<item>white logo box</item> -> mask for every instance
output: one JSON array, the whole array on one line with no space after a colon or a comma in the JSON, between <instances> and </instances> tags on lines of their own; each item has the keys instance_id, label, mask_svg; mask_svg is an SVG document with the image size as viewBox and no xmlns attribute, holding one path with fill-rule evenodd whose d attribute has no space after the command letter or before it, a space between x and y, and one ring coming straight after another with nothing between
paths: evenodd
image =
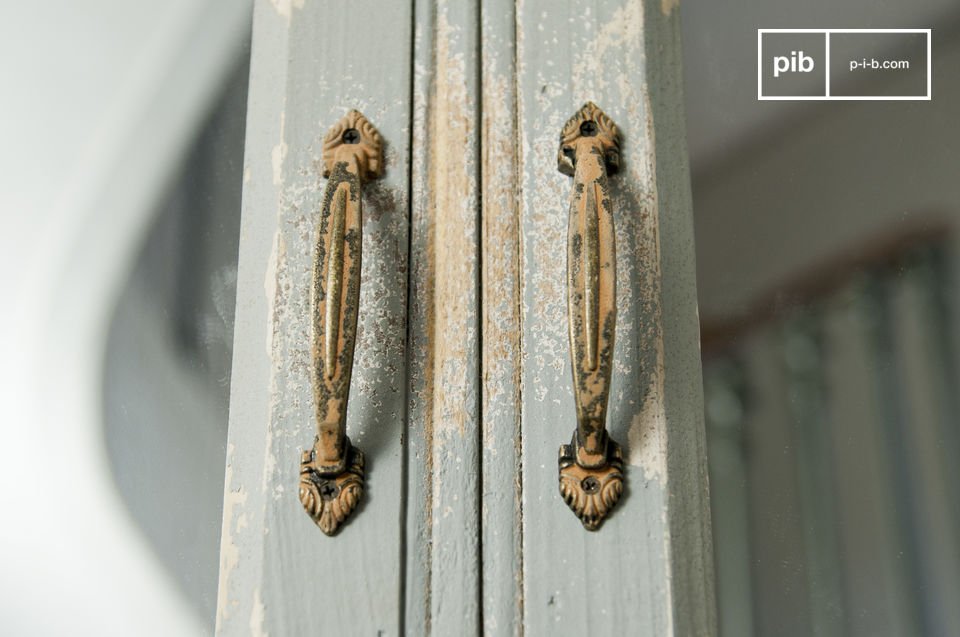
<instances>
[{"instance_id":1,"label":"white logo box","mask_svg":"<svg viewBox=\"0 0 960 637\"><path fill-rule=\"evenodd\" d=\"M931 101L931 71L932 67L931 46L931 30L927 29L757 29L757 100L762 101L870 101ZM830 35L841 33L880 34L926 34L926 94L905 96L831 96L830 91ZM762 43L764 34L825 34L825 95L809 96L765 96L762 91L763 77Z\"/></svg>"}]
</instances>

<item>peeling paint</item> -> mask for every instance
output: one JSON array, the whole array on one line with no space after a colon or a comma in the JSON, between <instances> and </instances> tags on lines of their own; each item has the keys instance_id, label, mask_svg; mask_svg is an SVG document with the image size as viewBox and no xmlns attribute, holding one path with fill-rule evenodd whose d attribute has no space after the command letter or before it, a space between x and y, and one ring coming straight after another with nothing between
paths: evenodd
<instances>
[{"instance_id":1,"label":"peeling paint","mask_svg":"<svg viewBox=\"0 0 960 637\"><path fill-rule=\"evenodd\" d=\"M654 481L661 485L665 485L666 473L666 452L665 417L662 400L649 400L644 402L640 410L632 417L628 431L627 444L628 448L627 461L630 466L642 469L642 481ZM656 382L662 385L662 374L656 374ZM658 395L662 396L662 388Z\"/></svg>"},{"instance_id":2,"label":"peeling paint","mask_svg":"<svg viewBox=\"0 0 960 637\"><path fill-rule=\"evenodd\" d=\"M282 175L283 163L286 157L288 150L288 146L285 140L285 112L281 112L280 117L280 140L273 148L271 152L271 160L273 179L273 185L281 185L282 181Z\"/></svg>"},{"instance_id":3,"label":"peeling paint","mask_svg":"<svg viewBox=\"0 0 960 637\"><path fill-rule=\"evenodd\" d=\"M252 607L249 625L251 637L269 637L268 633L264 630L265 616L265 607L261 597L260 587L257 587L254 591Z\"/></svg>"},{"instance_id":4,"label":"peeling paint","mask_svg":"<svg viewBox=\"0 0 960 637\"><path fill-rule=\"evenodd\" d=\"M233 468L232 464L235 445L228 444L223 507L223 523L221 532L220 553L220 562L216 627L218 632L223 621L229 618L231 610L238 605L238 601L229 599L229 584L231 575L240 562L240 554L239 545L235 537L235 532L241 531L240 522L243 514L241 509L247 501L247 493L242 486L233 488Z\"/></svg>"},{"instance_id":5,"label":"peeling paint","mask_svg":"<svg viewBox=\"0 0 960 637\"><path fill-rule=\"evenodd\" d=\"M488 79L490 95L499 96L484 101L482 158L483 198L482 226L483 268L482 278L483 396L484 445L488 452L495 452L499 438L504 435L513 436L513 432L497 431L519 417L519 389L521 381L520 352L519 221L516 203L516 143L513 111L508 111L506 102L498 97L513 91L513 86L503 74Z\"/></svg>"},{"instance_id":6,"label":"peeling paint","mask_svg":"<svg viewBox=\"0 0 960 637\"><path fill-rule=\"evenodd\" d=\"M414 611L408 613L408 629L416 633L448 632L478 612L479 548L477 521L479 506L477 491L480 393L478 373L479 337L478 188L476 98L472 91L476 84L474 14L461 4L438 3L418 27L414 38L418 61L415 67L413 182L411 259L410 422L422 423L411 442L411 453L416 453L412 504L417 527L427 535L427 546L416 554L412 569L418 589L409 599Z\"/></svg>"},{"instance_id":7,"label":"peeling paint","mask_svg":"<svg viewBox=\"0 0 960 637\"><path fill-rule=\"evenodd\" d=\"M268 423L264 442L264 458L263 473L261 487L262 492L266 494L270 491L272 483L276 485L274 489L274 496L277 497L281 495L283 491L283 485L276 482L277 461L274 450L274 432L272 423ZM273 380L270 384L274 385Z\"/></svg>"},{"instance_id":8,"label":"peeling paint","mask_svg":"<svg viewBox=\"0 0 960 637\"><path fill-rule=\"evenodd\" d=\"M468 405L475 403L474 388L468 383L473 352L467 353L468 345L476 344L476 276L477 260L475 163L470 152L475 125L471 118L475 108L469 103L464 53L453 53L452 41L458 37L457 29L448 22L445 11L440 10L436 35L436 76L435 93L429 117L430 137L429 159L430 173L430 205L433 215L430 244L434 284L432 324L427 327L433 339L426 346L433 349L435 391L433 396L434 435L465 437L468 421L475 421L476 414L466 412Z\"/></svg>"},{"instance_id":9,"label":"peeling paint","mask_svg":"<svg viewBox=\"0 0 960 637\"><path fill-rule=\"evenodd\" d=\"M266 270L264 281L264 292L267 304L267 316L271 318L274 316L274 307L277 290L277 265L280 258L285 257L285 245L281 234L277 231L274 236L274 239ZM271 319L266 322L267 333L266 336L266 354L271 357L273 350L273 339L275 324Z\"/></svg>"},{"instance_id":10,"label":"peeling paint","mask_svg":"<svg viewBox=\"0 0 960 637\"><path fill-rule=\"evenodd\" d=\"M289 22L292 16L293 9L303 9L305 0L270 0L270 3L274 8L278 15L284 18Z\"/></svg>"},{"instance_id":11,"label":"peeling paint","mask_svg":"<svg viewBox=\"0 0 960 637\"><path fill-rule=\"evenodd\" d=\"M642 2L636 1L617 8L613 15L594 32L585 44L582 54L577 56L572 68L574 90L578 103L596 99L604 92L610 82L616 80L629 90L635 85L628 79L635 76L630 71L643 68L644 59L643 44L644 14ZM619 66L626 66L621 73L612 71ZM610 113L616 121L615 113ZM598 104L602 109L604 104Z\"/></svg>"}]
</instances>

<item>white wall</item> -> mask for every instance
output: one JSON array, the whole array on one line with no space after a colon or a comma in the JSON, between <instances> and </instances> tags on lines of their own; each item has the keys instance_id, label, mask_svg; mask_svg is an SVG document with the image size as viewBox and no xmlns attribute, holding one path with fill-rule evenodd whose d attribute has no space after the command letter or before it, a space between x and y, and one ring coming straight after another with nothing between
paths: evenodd
<instances>
[{"instance_id":1,"label":"white wall","mask_svg":"<svg viewBox=\"0 0 960 637\"><path fill-rule=\"evenodd\" d=\"M0 325L3 342L0 360L4 432L0 453L0 493L4 522L0 527L0 631L9 634L183 635L203 633L209 621L196 613L135 524L117 491L106 453L102 407L103 362L110 316L160 197L233 62L249 26L249 3L232 0L138 2L107 0L80 3L60 0L40 3L4 3L0 9L0 171L3 177L0 193L0 284L5 300Z\"/></svg>"}]
</instances>

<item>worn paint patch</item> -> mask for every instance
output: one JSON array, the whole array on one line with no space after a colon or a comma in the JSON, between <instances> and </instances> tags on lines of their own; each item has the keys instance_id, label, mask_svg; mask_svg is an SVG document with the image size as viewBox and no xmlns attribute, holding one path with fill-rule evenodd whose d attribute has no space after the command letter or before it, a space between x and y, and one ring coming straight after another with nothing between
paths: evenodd
<instances>
[{"instance_id":1,"label":"worn paint patch","mask_svg":"<svg viewBox=\"0 0 960 637\"><path fill-rule=\"evenodd\" d=\"M665 429L666 421L662 400L646 400L631 420L627 436L627 461L630 466L641 469L643 481L653 481L664 484L666 475L666 436ZM656 374L655 378L662 386L662 374Z\"/></svg>"},{"instance_id":2,"label":"worn paint patch","mask_svg":"<svg viewBox=\"0 0 960 637\"><path fill-rule=\"evenodd\" d=\"M471 93L476 73L473 13L460 4L438 3L432 31L419 25L415 37L419 60L415 67L412 236L411 246L410 419L419 424L410 442L412 475L410 488L412 512L418 532L426 535L421 546L414 546L410 568L417 585L408 594L408 629L418 633L451 632L477 614L479 547L477 517L479 382L477 373L479 349L478 285L479 281L478 242L477 129L475 97Z\"/></svg>"},{"instance_id":3,"label":"worn paint patch","mask_svg":"<svg viewBox=\"0 0 960 637\"><path fill-rule=\"evenodd\" d=\"M516 188L514 115L503 99L495 98L484 100L482 140L483 183L482 244L484 253L482 279L483 342L482 363L484 445L487 452L496 453L501 432L497 428L518 418L520 377L519 220L515 196ZM503 74L488 78L490 96L506 95L512 88Z\"/></svg>"},{"instance_id":4,"label":"worn paint patch","mask_svg":"<svg viewBox=\"0 0 960 637\"><path fill-rule=\"evenodd\" d=\"M228 444L223 507L223 521L220 548L220 562L216 627L218 632L223 621L229 618L231 610L238 606L238 600L229 600L229 584L232 573L239 563L240 559L239 545L234 535L246 526L242 509L247 499L246 490L241 486L233 488L233 468L232 464L235 445Z\"/></svg>"},{"instance_id":5,"label":"worn paint patch","mask_svg":"<svg viewBox=\"0 0 960 637\"><path fill-rule=\"evenodd\" d=\"M288 152L288 146L285 140L285 112L281 112L280 119L280 141L273 148L271 152L271 161L273 180L273 185L280 185L282 182L282 174L283 164Z\"/></svg>"},{"instance_id":6,"label":"worn paint patch","mask_svg":"<svg viewBox=\"0 0 960 637\"><path fill-rule=\"evenodd\" d=\"M655 230L651 236L652 244L648 244L650 264L648 273L654 293L653 298L655 305L653 315L657 330L656 351L656 388L659 411L652 420L656 426L656 445L659 449L657 464L643 467L645 475L649 471L667 484L665 490L684 488L683 484L675 484L667 472L668 458L668 436L665 409L664 383L665 375L665 362L663 340L662 297L662 284L659 193L657 189L657 171L655 129L652 106L648 89L645 84L641 92L645 118L645 139L647 146L645 172L649 179L650 211ZM662 504L663 528L669 530L663 534L664 578L667 583L665 601L667 608L675 608L675 586L673 565L678 558L674 553L671 519L670 502L668 497ZM667 634L674 635L674 613L666 613ZM658 474L654 468L660 469Z\"/></svg>"},{"instance_id":7,"label":"worn paint patch","mask_svg":"<svg viewBox=\"0 0 960 637\"><path fill-rule=\"evenodd\" d=\"M264 284L264 292L267 305L267 314L269 318L266 322L267 331L266 338L266 354L271 357L273 350L273 334L276 326L272 320L274 313L274 309L277 292L277 267L279 259L285 257L285 244L279 230L275 234L265 273Z\"/></svg>"},{"instance_id":8,"label":"worn paint patch","mask_svg":"<svg viewBox=\"0 0 960 637\"><path fill-rule=\"evenodd\" d=\"M293 8L300 9L304 7L304 0L270 0L270 3L274 8L277 14L289 21L292 18Z\"/></svg>"},{"instance_id":9,"label":"worn paint patch","mask_svg":"<svg viewBox=\"0 0 960 637\"><path fill-rule=\"evenodd\" d=\"M433 218L431 244L434 290L432 324L427 327L433 337L435 389L433 394L434 434L465 436L468 421L475 421L475 415L466 410L473 401L474 388L470 381L473 353L468 351L476 341L476 189L471 139L475 124L472 120L473 108L468 96L465 58L463 52L454 52L453 42L458 36L457 29L448 22L445 10L438 14L436 49L436 81L433 107L430 112L430 202Z\"/></svg>"},{"instance_id":10,"label":"worn paint patch","mask_svg":"<svg viewBox=\"0 0 960 637\"><path fill-rule=\"evenodd\" d=\"M521 503L522 497L520 467L521 372L520 275L519 265L520 233L517 194L517 148L514 74L512 64L512 29L503 34L485 20L483 26L482 86L488 87L482 96L481 149L481 225L482 279L481 284L482 336L481 341L483 456L481 518L483 577L483 632L490 635L518 630L522 622L523 594L523 563L521 549Z\"/></svg>"},{"instance_id":11,"label":"worn paint patch","mask_svg":"<svg viewBox=\"0 0 960 637\"><path fill-rule=\"evenodd\" d=\"M613 80L622 85L629 82L628 78L634 76L630 73L637 64L643 65L643 30L644 26L643 3L638 1L617 8L609 20L600 26L584 47L582 55L576 55L572 73L576 93L582 93L581 102L598 98ZM630 68L624 70L629 72L611 72L613 68L624 65L625 61ZM598 104L602 109L604 104Z\"/></svg>"},{"instance_id":12,"label":"worn paint patch","mask_svg":"<svg viewBox=\"0 0 960 637\"><path fill-rule=\"evenodd\" d=\"M274 433L272 423L267 424L264 448L264 467L261 488L263 493L266 495L272 483L277 485L274 493L275 497L279 497L283 493L282 483L276 482L277 461L273 446ZM275 381L271 378L271 385L275 387Z\"/></svg>"},{"instance_id":13,"label":"worn paint patch","mask_svg":"<svg viewBox=\"0 0 960 637\"><path fill-rule=\"evenodd\" d=\"M265 606L262 599L260 589L258 586L254 591L253 600L249 625L251 637L269 637L268 632L264 630L265 616Z\"/></svg>"},{"instance_id":14,"label":"worn paint patch","mask_svg":"<svg viewBox=\"0 0 960 637\"><path fill-rule=\"evenodd\" d=\"M678 8L680 4L680 0L661 0L661 12L664 16L669 17L671 16L674 10Z\"/></svg>"},{"instance_id":15,"label":"worn paint patch","mask_svg":"<svg viewBox=\"0 0 960 637\"><path fill-rule=\"evenodd\" d=\"M636 329L639 342L639 363L643 369L641 375L646 385L639 408L631 419L627 434L628 440L627 461L629 465L641 468L644 480L666 481L666 467L667 439L664 397L664 353L661 296L661 266L659 236L659 206L656 185L656 165L652 150L655 146L648 92L643 88L638 100L643 107L642 125L635 128L646 137L635 141L641 148L652 149L642 154L643 160L629 167L622 188L634 208L623 225L626 235L620 238L622 243L636 242L630 252L632 259L624 269L624 279L620 287L625 286L633 309L630 318L632 325L622 327Z\"/></svg>"}]
</instances>

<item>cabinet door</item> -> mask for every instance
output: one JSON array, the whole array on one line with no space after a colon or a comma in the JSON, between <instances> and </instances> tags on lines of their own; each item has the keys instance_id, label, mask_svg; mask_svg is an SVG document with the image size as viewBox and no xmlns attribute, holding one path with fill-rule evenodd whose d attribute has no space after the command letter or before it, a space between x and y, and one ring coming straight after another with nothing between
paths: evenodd
<instances>
[{"instance_id":1,"label":"cabinet door","mask_svg":"<svg viewBox=\"0 0 960 637\"><path fill-rule=\"evenodd\" d=\"M713 634L714 614L689 187L683 126L677 14L674 2L511 2L507 0L321 3L262 1L255 14L218 620L219 634L614 634ZM348 435L368 459L364 501L338 535L328 538L315 527L295 495L300 452L313 442L309 295L315 230L324 183L317 169L324 132L351 107L363 111L385 138L385 178L364 185L363 260L358 336L347 421ZM572 179L557 171L558 136L568 118L588 99L599 104L621 128L622 170L611 182L617 253L617 324L607 428L624 449L626 493L599 532L585 531L558 491L557 452L576 426L567 322L566 245Z\"/></svg>"},{"instance_id":2,"label":"cabinet door","mask_svg":"<svg viewBox=\"0 0 960 637\"><path fill-rule=\"evenodd\" d=\"M515 54L502 55L495 34L484 35L484 69L491 69L484 78L484 209L484 346L485 410L484 504L509 492L513 497L492 520L484 519L484 572L498 583L486 592L485 627L500 633L508 605L503 593L520 601L518 615L527 634L576 635L598 634L707 635L715 631L711 541L708 506L691 207L683 113L678 12L675 2L616 0L606 2L526 0L513 12L509 3L487 0L487 16L514 16ZM567 120L588 100L597 103L621 129L621 170L609 179L616 243L616 330L607 429L624 449L626 493L598 532L586 532L558 495L557 446L568 441L576 423L567 315L566 278L568 208L573 181L557 169L558 137ZM504 215L497 197L499 183L507 183L519 193L514 216ZM486 174L513 163L518 183L486 180ZM495 230L509 226L519 241L506 243ZM492 257L504 243L513 251L513 258ZM507 542L502 533L511 521L520 526ZM500 33L511 34L510 20L501 18ZM493 555L487 550L488 536L500 544ZM507 129L515 143L495 138ZM520 572L511 588L508 574Z\"/></svg>"},{"instance_id":3,"label":"cabinet door","mask_svg":"<svg viewBox=\"0 0 960 637\"><path fill-rule=\"evenodd\" d=\"M407 270L409 241L412 5L364 0L339 3L264 0L255 4L238 277L238 293L224 503L217 630L222 635L400 634L402 628L405 547L419 545L418 538L405 539L405 442L407 434ZM319 166L324 134L352 107L364 112L385 140L385 176L364 185L360 307L347 428L352 443L367 456L366 492L358 510L337 537L326 537L304 511L297 496L300 451L311 447L316 430L313 404L310 295L315 241L324 183Z\"/></svg>"}]
</instances>

